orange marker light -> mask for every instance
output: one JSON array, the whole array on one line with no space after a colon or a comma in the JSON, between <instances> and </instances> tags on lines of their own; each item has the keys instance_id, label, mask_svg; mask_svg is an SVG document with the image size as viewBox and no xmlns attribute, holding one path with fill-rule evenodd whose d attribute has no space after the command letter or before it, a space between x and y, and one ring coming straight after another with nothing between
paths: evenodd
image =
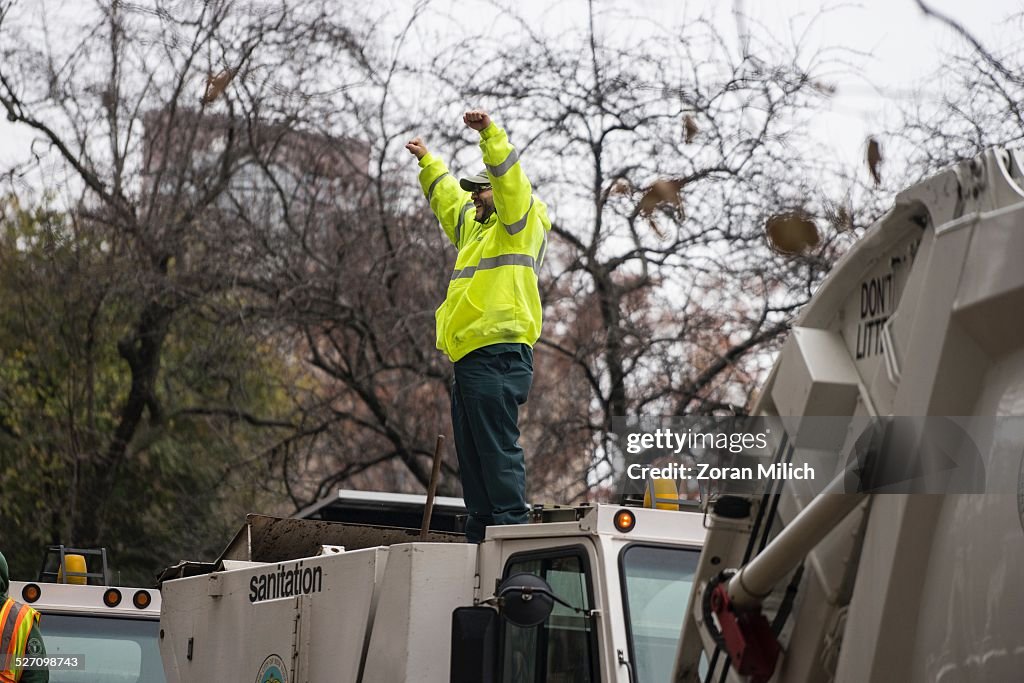
<instances>
[{"instance_id":1,"label":"orange marker light","mask_svg":"<svg viewBox=\"0 0 1024 683\"><path fill-rule=\"evenodd\" d=\"M115 607L120 604L122 597L121 592L115 588L111 588L106 590L103 596L103 601L106 606L111 607Z\"/></svg>"},{"instance_id":2,"label":"orange marker light","mask_svg":"<svg viewBox=\"0 0 1024 683\"><path fill-rule=\"evenodd\" d=\"M41 590L39 586L35 584L27 584L22 591L22 598L27 603L33 603L40 599L41 594Z\"/></svg>"},{"instance_id":3,"label":"orange marker light","mask_svg":"<svg viewBox=\"0 0 1024 683\"><path fill-rule=\"evenodd\" d=\"M614 519L614 524L617 530L624 533L631 531L634 527L636 522L635 515L631 511L623 509L616 513Z\"/></svg>"},{"instance_id":4,"label":"orange marker light","mask_svg":"<svg viewBox=\"0 0 1024 683\"><path fill-rule=\"evenodd\" d=\"M136 608L140 609L144 609L150 606L151 602L151 597L148 591L140 590L133 595L133 603Z\"/></svg>"}]
</instances>

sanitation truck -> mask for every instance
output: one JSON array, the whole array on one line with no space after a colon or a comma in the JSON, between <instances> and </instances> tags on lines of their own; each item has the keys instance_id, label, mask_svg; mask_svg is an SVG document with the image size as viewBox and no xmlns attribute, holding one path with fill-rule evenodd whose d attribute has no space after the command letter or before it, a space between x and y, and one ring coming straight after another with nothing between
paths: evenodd
<instances>
[{"instance_id":1,"label":"sanitation truck","mask_svg":"<svg viewBox=\"0 0 1024 683\"><path fill-rule=\"evenodd\" d=\"M650 680L668 679L703 535L702 513L596 505L536 510L534 524L490 528L482 545L467 544L461 535L432 532L426 541L418 540L419 532L323 521L250 516L241 532L216 562L181 564L164 576L161 647L168 681L384 682L389 681L609 681L626 680L630 669L646 672ZM530 587L525 600L520 589L519 605L548 607L544 623L518 626L503 619L489 606L502 583L522 573L533 575L547 583Z\"/></svg>"},{"instance_id":2,"label":"sanitation truck","mask_svg":"<svg viewBox=\"0 0 1024 683\"><path fill-rule=\"evenodd\" d=\"M134 588L112 585L105 549L81 549L53 546L48 552L36 582L12 581L8 590L11 597L36 609L41 614L40 627L46 649L45 666L50 672L49 683L165 683L158 644L161 593L153 588Z\"/></svg>"},{"instance_id":3,"label":"sanitation truck","mask_svg":"<svg viewBox=\"0 0 1024 683\"><path fill-rule=\"evenodd\" d=\"M767 483L762 492L729 495L729 506L708 506L708 532L688 605L672 681L838 682L911 681L946 683L1024 681L1024 295L1024 152L995 148L908 189L835 268L798 318L760 395L756 412L784 429L770 456L774 462L815 467L818 477Z\"/></svg>"},{"instance_id":4,"label":"sanitation truck","mask_svg":"<svg viewBox=\"0 0 1024 683\"><path fill-rule=\"evenodd\" d=\"M1024 413L1024 154L995 149L906 190L836 267L796 322L755 406L760 436L713 463L706 448L651 472L667 472L676 487L691 487L693 470L766 473L752 481L700 483L700 509L688 512L654 488L647 507L600 505L535 510L532 524L490 528L478 547L441 532L420 540L415 532L309 520L283 520L252 515L222 556L212 563L183 563L164 574L160 645L168 681L431 683L733 682L1010 681L1024 677L1024 431L1014 417Z\"/></svg>"}]
</instances>

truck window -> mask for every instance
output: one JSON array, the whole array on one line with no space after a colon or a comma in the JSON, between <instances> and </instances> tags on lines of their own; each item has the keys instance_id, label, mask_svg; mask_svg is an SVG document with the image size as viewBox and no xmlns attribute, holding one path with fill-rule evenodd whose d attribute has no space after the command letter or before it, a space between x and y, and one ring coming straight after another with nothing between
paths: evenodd
<instances>
[{"instance_id":1,"label":"truck window","mask_svg":"<svg viewBox=\"0 0 1024 683\"><path fill-rule=\"evenodd\" d=\"M594 663L594 634L592 620L556 602L553 612L546 622L533 628L523 628L504 622L502 642L502 683L587 683L598 680ZM557 595L572 606L588 611L592 605L590 583L583 550L574 550L557 555L512 557L506 567L505 576L520 572L529 572L545 579Z\"/></svg>"},{"instance_id":2,"label":"truck window","mask_svg":"<svg viewBox=\"0 0 1024 683\"><path fill-rule=\"evenodd\" d=\"M631 656L638 683L661 683L670 679L682 626L699 557L699 551L661 546L631 545L622 550L620 562L629 631Z\"/></svg>"},{"instance_id":3,"label":"truck window","mask_svg":"<svg viewBox=\"0 0 1024 683\"><path fill-rule=\"evenodd\" d=\"M77 670L51 670L49 683L165 683L158 643L159 622L154 620L127 619L46 613L41 616L40 627L48 656L79 656L84 658L84 668Z\"/></svg>"}]
</instances>

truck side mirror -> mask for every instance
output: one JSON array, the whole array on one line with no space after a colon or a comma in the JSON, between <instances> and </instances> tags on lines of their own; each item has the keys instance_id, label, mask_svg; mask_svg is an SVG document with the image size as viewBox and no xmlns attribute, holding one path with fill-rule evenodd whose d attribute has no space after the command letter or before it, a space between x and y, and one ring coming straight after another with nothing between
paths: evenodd
<instances>
[{"instance_id":1,"label":"truck side mirror","mask_svg":"<svg viewBox=\"0 0 1024 683\"><path fill-rule=\"evenodd\" d=\"M498 614L493 608L481 607L457 607L452 614L452 623L450 683L497 683Z\"/></svg>"},{"instance_id":2,"label":"truck side mirror","mask_svg":"<svg viewBox=\"0 0 1024 683\"><path fill-rule=\"evenodd\" d=\"M498 588L497 595L503 617L513 624L520 627L532 627L544 622L553 610L555 599L550 585L542 578L530 573L523 572L511 575L502 582Z\"/></svg>"}]
</instances>

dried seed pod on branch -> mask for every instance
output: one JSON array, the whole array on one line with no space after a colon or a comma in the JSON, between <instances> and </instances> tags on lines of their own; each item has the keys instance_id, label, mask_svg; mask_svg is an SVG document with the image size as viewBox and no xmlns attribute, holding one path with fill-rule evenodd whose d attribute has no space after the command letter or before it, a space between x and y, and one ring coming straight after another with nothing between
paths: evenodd
<instances>
[{"instance_id":1,"label":"dried seed pod on branch","mask_svg":"<svg viewBox=\"0 0 1024 683\"><path fill-rule=\"evenodd\" d=\"M772 216L767 221L765 227L767 237L772 248L781 253L788 255L801 255L820 244L820 235L816 225L809 214L801 209L797 209Z\"/></svg>"},{"instance_id":2,"label":"dried seed pod on branch","mask_svg":"<svg viewBox=\"0 0 1024 683\"><path fill-rule=\"evenodd\" d=\"M224 91L235 75L236 70L228 68L221 71L215 76L211 74L207 75L204 93L200 98L200 102L203 106L209 104L216 100Z\"/></svg>"}]
</instances>

